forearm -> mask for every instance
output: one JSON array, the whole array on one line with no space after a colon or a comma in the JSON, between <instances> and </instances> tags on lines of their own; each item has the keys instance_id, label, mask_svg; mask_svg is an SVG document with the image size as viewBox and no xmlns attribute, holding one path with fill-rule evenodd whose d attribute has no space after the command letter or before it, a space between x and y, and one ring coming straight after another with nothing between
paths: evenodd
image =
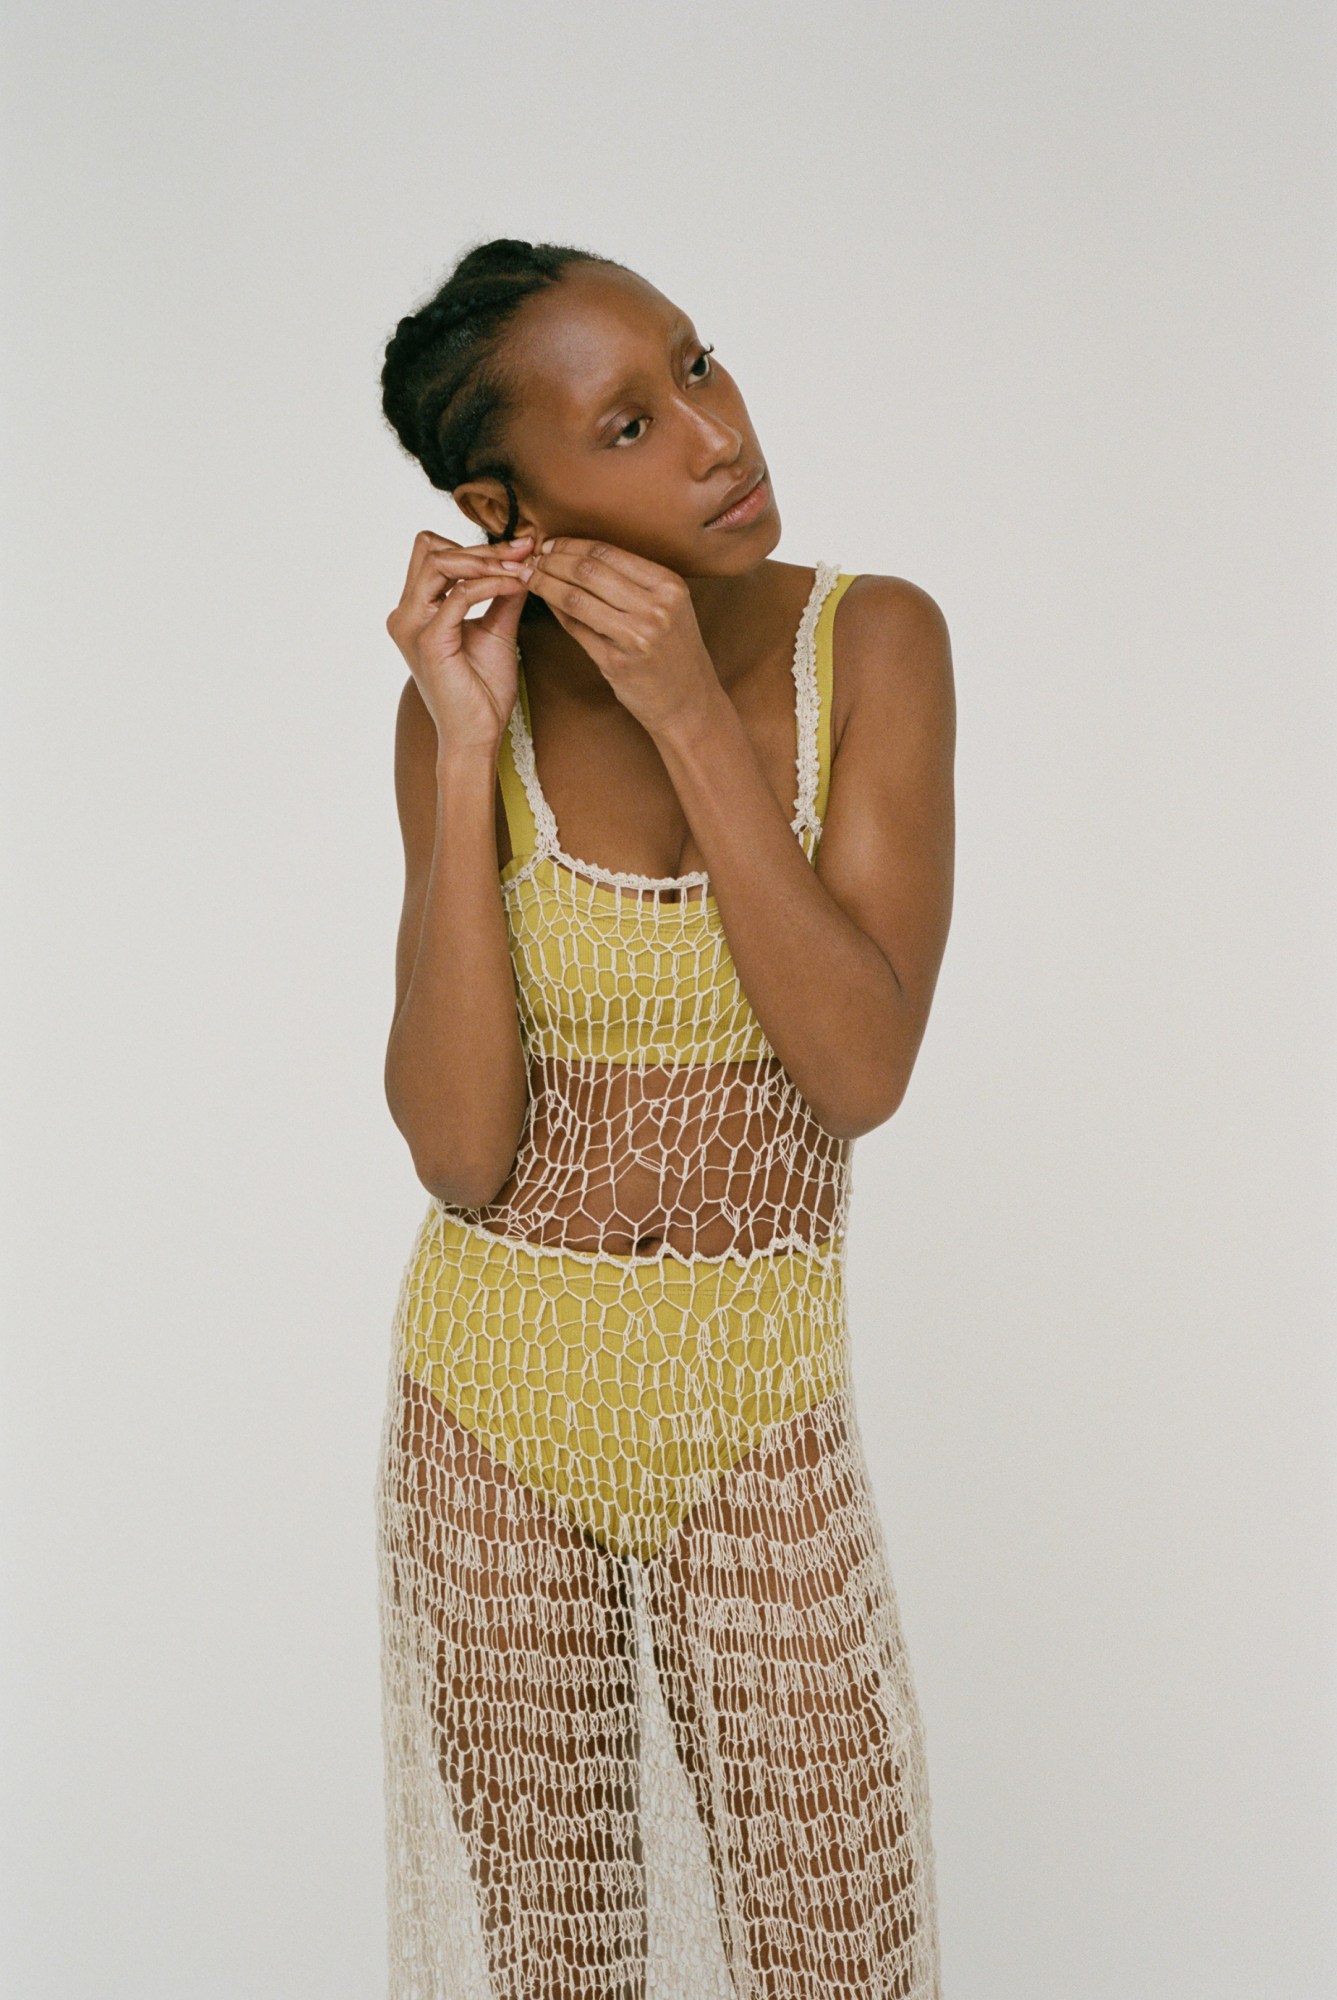
<instances>
[{"instance_id":1,"label":"forearm","mask_svg":"<svg viewBox=\"0 0 1337 2000\"><path fill-rule=\"evenodd\" d=\"M434 1194L451 1205L476 1206L492 1198L512 1163L526 1105L527 1083L505 913L499 886L493 816L495 764L472 753L438 758L436 834L415 962L388 1043L384 1084L391 1113L409 1145L419 1177Z\"/></svg>"},{"instance_id":2,"label":"forearm","mask_svg":"<svg viewBox=\"0 0 1337 2000\"><path fill-rule=\"evenodd\" d=\"M774 1051L823 1126L837 1136L853 1137L874 1127L896 1110L913 1064L918 1035L894 968L877 944L856 925L830 894L805 856L766 778L736 709L724 691L656 741L702 854L739 979Z\"/></svg>"}]
</instances>

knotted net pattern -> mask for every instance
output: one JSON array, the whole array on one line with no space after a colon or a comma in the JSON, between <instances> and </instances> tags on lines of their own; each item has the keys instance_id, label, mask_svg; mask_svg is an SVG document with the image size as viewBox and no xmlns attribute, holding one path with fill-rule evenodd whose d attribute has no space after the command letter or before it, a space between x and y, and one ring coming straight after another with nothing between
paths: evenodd
<instances>
[{"instance_id":1,"label":"knotted net pattern","mask_svg":"<svg viewBox=\"0 0 1337 2000\"><path fill-rule=\"evenodd\" d=\"M777 1060L739 983L705 873L659 878L612 871L566 853L539 783L523 676L500 763L514 854L501 870L530 1098L514 1168L492 1203L474 1209L429 1205L406 1264L397 1302L376 1494L386 1766L391 2000L941 2000L924 1733L852 1396L843 1268L851 1147L823 1129ZM794 647L797 794L790 826L812 860L829 769L830 620L845 576L819 563Z\"/></svg>"}]
</instances>

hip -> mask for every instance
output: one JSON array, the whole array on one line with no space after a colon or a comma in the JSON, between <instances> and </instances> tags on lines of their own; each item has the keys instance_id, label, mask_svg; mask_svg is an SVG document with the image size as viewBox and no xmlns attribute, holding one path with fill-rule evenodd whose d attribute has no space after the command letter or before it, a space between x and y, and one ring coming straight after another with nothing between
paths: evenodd
<instances>
[{"instance_id":1,"label":"hip","mask_svg":"<svg viewBox=\"0 0 1337 2000\"><path fill-rule=\"evenodd\" d=\"M808 1245L780 1244L744 1255L686 1256L664 1249L651 1256L580 1252L496 1234L432 1204L420 1227L402 1281L394 1327L401 1366L461 1413L486 1406L521 1425L539 1404L578 1404L635 1411L642 1422L666 1423L709 1408L749 1427L829 1391L848 1378L848 1348L843 1237Z\"/></svg>"}]
</instances>

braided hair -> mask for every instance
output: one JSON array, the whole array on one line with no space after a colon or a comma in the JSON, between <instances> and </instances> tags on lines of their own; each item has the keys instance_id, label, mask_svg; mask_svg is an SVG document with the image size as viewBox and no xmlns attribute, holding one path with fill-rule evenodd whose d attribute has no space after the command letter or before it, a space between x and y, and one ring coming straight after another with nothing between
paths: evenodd
<instances>
[{"instance_id":1,"label":"braided hair","mask_svg":"<svg viewBox=\"0 0 1337 2000\"><path fill-rule=\"evenodd\" d=\"M473 246L461 257L434 295L399 322L385 349L381 375L382 411L406 452L419 461L433 486L448 493L468 478L492 476L504 483L510 500L506 525L499 534L488 533L489 544L509 539L518 523L518 505L512 481L513 467L499 444L504 421L514 407L514 391L496 359L506 325L527 297L557 281L568 264L583 261L628 268L579 246L498 238Z\"/></svg>"}]
</instances>

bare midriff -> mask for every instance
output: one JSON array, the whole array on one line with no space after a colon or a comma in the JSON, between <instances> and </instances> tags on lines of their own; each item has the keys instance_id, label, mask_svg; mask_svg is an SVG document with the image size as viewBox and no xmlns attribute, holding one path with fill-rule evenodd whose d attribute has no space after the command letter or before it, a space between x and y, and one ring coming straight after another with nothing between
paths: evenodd
<instances>
[{"instance_id":1,"label":"bare midriff","mask_svg":"<svg viewBox=\"0 0 1337 2000\"><path fill-rule=\"evenodd\" d=\"M813 1117L774 1056L754 1060L674 1067L623 1063L584 1065L548 1056L531 1061L529 1113L513 1170L491 1203L467 1212L483 1229L546 1247L620 1256L668 1252L691 1258L752 1253L786 1237L821 1245L835 1226L842 1147Z\"/></svg>"}]
</instances>

